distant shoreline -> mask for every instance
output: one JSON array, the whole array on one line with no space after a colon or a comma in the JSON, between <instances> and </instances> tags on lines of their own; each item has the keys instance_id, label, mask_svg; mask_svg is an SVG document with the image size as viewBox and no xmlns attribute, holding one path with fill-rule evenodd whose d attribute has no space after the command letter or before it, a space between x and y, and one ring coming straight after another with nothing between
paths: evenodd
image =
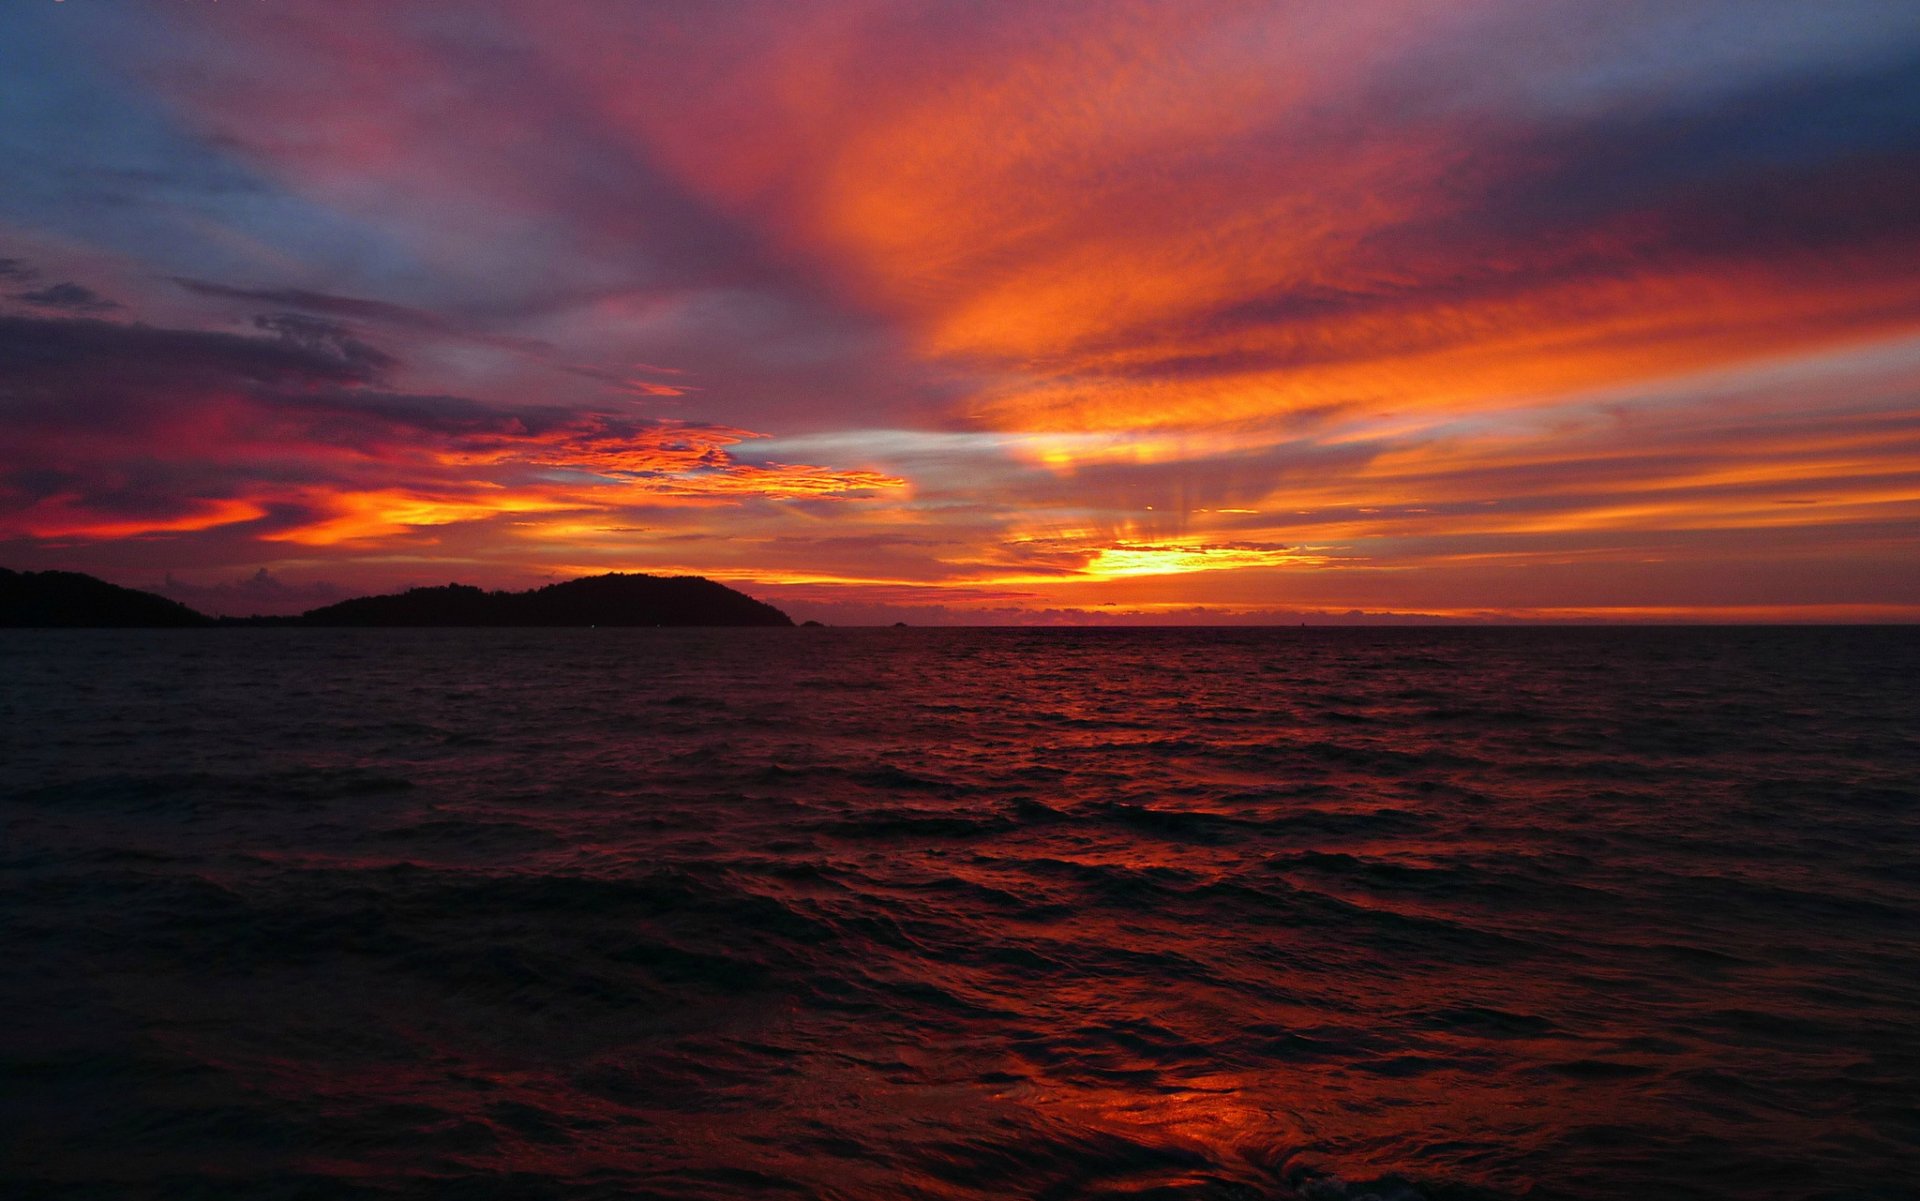
<instances>
[{"instance_id":1,"label":"distant shoreline","mask_svg":"<svg viewBox=\"0 0 1920 1201\"><path fill-rule=\"evenodd\" d=\"M695 576L664 577L615 573L572 580L522 592L488 591L462 584L410 589L402 593L349 599L292 616L212 617L155 593L121 587L82 573L51 571L34 573L0 569L0 628L234 628L239 627L358 628L794 627L795 623L781 610L716 582Z\"/></svg>"}]
</instances>

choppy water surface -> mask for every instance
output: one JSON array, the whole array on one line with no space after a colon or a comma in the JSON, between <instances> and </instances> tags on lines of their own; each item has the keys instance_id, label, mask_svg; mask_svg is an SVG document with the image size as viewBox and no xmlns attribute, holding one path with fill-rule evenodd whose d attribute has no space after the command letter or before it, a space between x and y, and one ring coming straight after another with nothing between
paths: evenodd
<instances>
[{"instance_id":1,"label":"choppy water surface","mask_svg":"<svg viewBox=\"0 0 1920 1201\"><path fill-rule=\"evenodd\" d=\"M17 1197L1224 1197L1906 1198L1920 1171L1920 637L1898 630L650 631L225 631L0 635L0 1190Z\"/></svg>"}]
</instances>

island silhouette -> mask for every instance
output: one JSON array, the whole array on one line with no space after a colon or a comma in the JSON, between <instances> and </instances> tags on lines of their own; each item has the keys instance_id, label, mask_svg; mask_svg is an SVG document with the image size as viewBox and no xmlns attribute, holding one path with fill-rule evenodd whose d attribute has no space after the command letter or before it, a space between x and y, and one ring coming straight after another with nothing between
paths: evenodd
<instances>
[{"instance_id":1,"label":"island silhouette","mask_svg":"<svg viewBox=\"0 0 1920 1201\"><path fill-rule=\"evenodd\" d=\"M747 627L789 627L795 623L783 611L704 577L613 573L571 580L523 592L489 591L463 584L415 588L401 593L350 599L286 617L214 618L154 593L121 587L79 572L21 572L0 568L0 627L94 627L147 628L256 625L326 627Z\"/></svg>"},{"instance_id":2,"label":"island silhouette","mask_svg":"<svg viewBox=\"0 0 1920 1201\"><path fill-rule=\"evenodd\" d=\"M82 573L58 571L19 572L0 567L0 627L136 627L159 628L215 625L215 620L176 601L148 592L121 587Z\"/></svg>"}]
</instances>

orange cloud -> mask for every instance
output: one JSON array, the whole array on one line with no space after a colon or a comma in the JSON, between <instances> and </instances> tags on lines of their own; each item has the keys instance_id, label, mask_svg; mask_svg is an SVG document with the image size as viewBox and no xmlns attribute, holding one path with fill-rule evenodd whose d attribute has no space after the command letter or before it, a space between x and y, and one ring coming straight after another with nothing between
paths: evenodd
<instances>
[{"instance_id":1,"label":"orange cloud","mask_svg":"<svg viewBox=\"0 0 1920 1201\"><path fill-rule=\"evenodd\" d=\"M253 502L239 499L188 500L187 512L175 515L155 515L147 517L105 518L90 511L83 498L69 494L43 498L17 513L0 518L0 535L44 539L78 539L96 541L196 532L257 520L266 515L267 509Z\"/></svg>"}]
</instances>

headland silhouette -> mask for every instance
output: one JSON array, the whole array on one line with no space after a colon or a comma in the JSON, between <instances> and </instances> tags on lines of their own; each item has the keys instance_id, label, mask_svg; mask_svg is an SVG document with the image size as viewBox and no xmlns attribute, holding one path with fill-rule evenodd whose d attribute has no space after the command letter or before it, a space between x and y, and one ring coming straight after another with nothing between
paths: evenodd
<instances>
[{"instance_id":1,"label":"headland silhouette","mask_svg":"<svg viewBox=\"0 0 1920 1201\"><path fill-rule=\"evenodd\" d=\"M73 628L165 628L252 625L324 627L787 627L795 624L784 611L703 577L614 573L572 580L522 592L490 591L463 584L415 588L401 593L350 599L286 617L211 617L155 593L117 586L84 574L63 571L19 572L0 568L0 627Z\"/></svg>"}]
</instances>

